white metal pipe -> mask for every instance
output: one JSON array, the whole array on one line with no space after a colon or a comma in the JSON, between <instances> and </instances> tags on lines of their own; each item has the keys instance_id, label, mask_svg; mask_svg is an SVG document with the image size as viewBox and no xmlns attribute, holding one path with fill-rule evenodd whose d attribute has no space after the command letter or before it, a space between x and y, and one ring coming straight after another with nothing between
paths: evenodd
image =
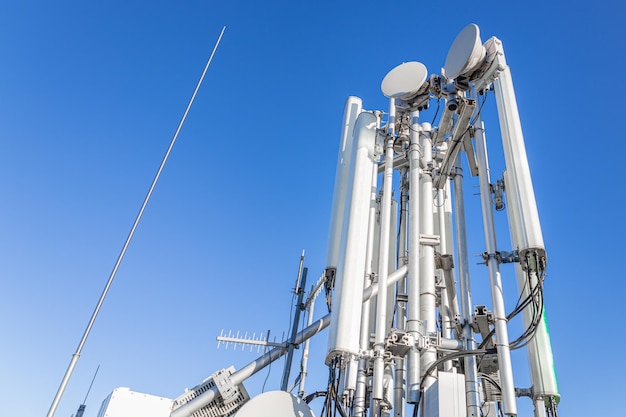
<instances>
[{"instance_id":1,"label":"white metal pipe","mask_svg":"<svg viewBox=\"0 0 626 417\"><path fill-rule=\"evenodd\" d=\"M455 339L444 338L440 339L440 348L444 350L448 350L459 351L464 349L464 344L462 341Z\"/></svg>"},{"instance_id":2,"label":"white metal pipe","mask_svg":"<svg viewBox=\"0 0 626 417\"><path fill-rule=\"evenodd\" d=\"M408 265L403 265L395 271L389 274L387 278L388 285L392 285L396 283L405 278L409 269ZM364 303L372 298L378 295L379 287L376 283L365 288L363 292L363 299Z\"/></svg>"},{"instance_id":3,"label":"white metal pipe","mask_svg":"<svg viewBox=\"0 0 626 417\"><path fill-rule=\"evenodd\" d=\"M398 238L397 263L398 267L406 267L407 263L407 252L408 212L408 168L401 168L401 181L400 214ZM405 357L398 357L395 362L394 395L394 417L404 417L405 411L406 386L405 365ZM400 299L399 294L405 296L407 292L406 285L406 279L404 276L397 284L396 296L397 300L396 323L396 327L401 331L406 330L406 302ZM387 281L391 281L391 274Z\"/></svg>"},{"instance_id":4,"label":"white metal pipe","mask_svg":"<svg viewBox=\"0 0 626 417\"><path fill-rule=\"evenodd\" d=\"M493 216L488 160L484 131L484 126L478 114L475 123L479 128L475 130L476 148L476 154L479 172L479 179L484 231L486 243L487 263L490 279L497 352L501 382L503 408L504 414L512 416L517 415L512 368L510 353L508 332L503 290L498 261L495 256L497 250L496 237Z\"/></svg>"},{"instance_id":5,"label":"white metal pipe","mask_svg":"<svg viewBox=\"0 0 626 417\"><path fill-rule=\"evenodd\" d=\"M441 323L441 337L450 339L452 337L453 317L451 302L451 291L454 291L453 282L451 271L443 268L436 271L436 276L439 283L439 293L440 293L438 309ZM436 203L434 206L434 218L435 234L440 237L439 252L441 257L449 252L446 250L447 244L445 217L443 205L445 200L444 193L444 189L439 189L436 194ZM448 361L443 364L443 370L447 372L451 371L452 367L452 361Z\"/></svg>"},{"instance_id":6,"label":"white metal pipe","mask_svg":"<svg viewBox=\"0 0 626 417\"><path fill-rule=\"evenodd\" d=\"M360 328L353 324L361 321L362 301L361 297L364 285L371 188L371 178L374 161L374 149L378 124L378 118L372 113L362 112L357 119L354 130L355 142L353 146L351 160L355 162L351 167L349 176L340 252L337 269L331 317L332 321L329 331L328 353L326 358L327 364L337 355L359 355Z\"/></svg>"},{"instance_id":7,"label":"white metal pipe","mask_svg":"<svg viewBox=\"0 0 626 417\"><path fill-rule=\"evenodd\" d=\"M385 168L384 172L381 216L381 220L378 273L378 291L376 309L376 315L374 349L374 360L372 397L376 400L383 400L384 359L384 343L386 334L387 322L387 310L389 263L389 239L390 239L393 180L393 161L394 151L393 147L394 139L393 135L387 137L385 147Z\"/></svg>"},{"instance_id":8,"label":"white metal pipe","mask_svg":"<svg viewBox=\"0 0 626 417\"><path fill-rule=\"evenodd\" d=\"M304 344L301 362L301 375L299 385L299 394L302 399L305 395L305 386L306 378L308 374L308 360L310 344L310 339L307 339ZM313 285L309 293L309 297L313 297L310 303L308 303L307 314L307 327L311 326L313 319L314 310L315 306L315 300L319 291L315 289L317 286Z\"/></svg>"},{"instance_id":9,"label":"white metal pipe","mask_svg":"<svg viewBox=\"0 0 626 417\"><path fill-rule=\"evenodd\" d=\"M354 125L358 116L362 111L362 100L354 96L349 96L345 104L339 150L336 167L336 171L330 221L328 246L327 253L326 268L337 268L338 259L341 241L348 185L352 163L351 159L352 155L352 148L354 140Z\"/></svg>"},{"instance_id":10,"label":"white metal pipe","mask_svg":"<svg viewBox=\"0 0 626 417\"><path fill-rule=\"evenodd\" d=\"M422 245L420 252L420 319L424 327L425 336L436 336L437 332L435 273L435 251L432 245ZM431 127L429 123L422 123L420 131L420 141L423 153L422 160L423 169L420 178L420 204L421 208L420 219L420 233L427 236L434 235L433 208L433 196L432 175L431 171L433 166L431 134ZM428 347L420 352L422 375L437 359L436 348ZM434 377L428 376L425 380L423 390L434 382Z\"/></svg>"},{"instance_id":11,"label":"white metal pipe","mask_svg":"<svg viewBox=\"0 0 626 417\"><path fill-rule=\"evenodd\" d=\"M534 400L534 417L546 417L546 412L545 401L541 398L537 398L539 399Z\"/></svg>"},{"instance_id":12,"label":"white metal pipe","mask_svg":"<svg viewBox=\"0 0 626 417\"><path fill-rule=\"evenodd\" d=\"M476 350L476 345L473 331L470 324L472 319L473 308L471 298L471 290L469 272L468 250L465 217L465 210L462 178L463 178L458 156L453 179L454 187L454 210L455 216L457 251L457 268L459 279L459 285L461 309L460 313L463 324L463 337L466 350ZM476 356L464 356L465 387L467 410L467 417L479 417L481 401L477 375L477 367Z\"/></svg>"},{"instance_id":13,"label":"white metal pipe","mask_svg":"<svg viewBox=\"0 0 626 417\"><path fill-rule=\"evenodd\" d=\"M440 245L442 254L449 255L453 255L454 253L452 215L451 182L447 180L445 187L439 191L439 197L444 199L440 206L440 211L443 215L440 219L440 230L443 229L440 233L442 240ZM446 282L446 284L452 317L453 320L460 316L459 303L456 280L454 278L454 274L450 270L450 282Z\"/></svg>"},{"instance_id":14,"label":"white metal pipe","mask_svg":"<svg viewBox=\"0 0 626 417\"><path fill-rule=\"evenodd\" d=\"M377 209L376 201L377 199L376 187L377 189L378 168L375 163L372 168L371 179L370 206L369 214L368 235L365 271L367 283L371 284L371 279L373 275L374 241L376 225ZM365 399L366 401L367 383L368 360L364 358L360 358L359 363L353 410L355 417L362 417L366 408ZM362 310L360 337L360 347L362 351L367 351L369 348L371 330L370 323L370 305L371 291L369 296L364 296ZM364 293L373 287L368 285Z\"/></svg>"},{"instance_id":15,"label":"white metal pipe","mask_svg":"<svg viewBox=\"0 0 626 417\"><path fill-rule=\"evenodd\" d=\"M133 237L136 230L164 168L186 119L191 107L202 84L204 78L220 43L226 28L225 25L221 31L195 88L162 160L159 167L145 196L142 204L110 274L93 312L83 333L76 350L72 357L49 409L46 417L53 417L65 391L80 355L106 297Z\"/></svg>"},{"instance_id":16,"label":"white metal pipe","mask_svg":"<svg viewBox=\"0 0 626 417\"><path fill-rule=\"evenodd\" d=\"M387 273L389 274L393 272L397 269L396 258L397 260L397 236L398 204L397 200L393 199L391 201L389 231L389 239ZM388 334L394 323L394 313L396 309L396 284L388 282L387 291L387 304L386 321L385 334Z\"/></svg>"},{"instance_id":17,"label":"white metal pipe","mask_svg":"<svg viewBox=\"0 0 626 417\"><path fill-rule=\"evenodd\" d=\"M420 163L422 149L419 140L419 111L413 111L410 116L409 176L409 219L408 276L407 332L416 342L421 334L420 309L420 300L419 296L420 290L420 245L419 241L420 227ZM419 353L417 348L412 348L409 352L407 360L407 402L412 403L418 403L420 398L420 383L421 375Z\"/></svg>"}]
</instances>

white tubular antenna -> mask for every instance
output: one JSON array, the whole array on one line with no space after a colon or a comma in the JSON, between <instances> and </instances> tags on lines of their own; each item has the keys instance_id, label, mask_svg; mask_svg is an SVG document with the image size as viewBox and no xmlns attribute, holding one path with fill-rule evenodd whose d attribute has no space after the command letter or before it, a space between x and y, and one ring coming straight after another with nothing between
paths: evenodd
<instances>
[{"instance_id":1,"label":"white tubular antenna","mask_svg":"<svg viewBox=\"0 0 626 417\"><path fill-rule=\"evenodd\" d=\"M221 31L203 71L201 76L190 99L173 137L142 204L121 251L93 312L87 326L79 343L76 351L73 355L48 412L47 417L53 417L85 344L94 323L119 268L141 218L168 158L195 98L223 35L226 28L225 25Z\"/></svg>"}]
</instances>

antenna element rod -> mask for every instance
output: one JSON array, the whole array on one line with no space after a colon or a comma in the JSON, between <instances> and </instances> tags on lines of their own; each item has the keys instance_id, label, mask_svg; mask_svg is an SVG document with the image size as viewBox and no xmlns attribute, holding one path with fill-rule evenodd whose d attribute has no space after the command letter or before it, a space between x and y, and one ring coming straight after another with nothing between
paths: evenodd
<instances>
[{"instance_id":1,"label":"antenna element rod","mask_svg":"<svg viewBox=\"0 0 626 417\"><path fill-rule=\"evenodd\" d=\"M226 27L224 26L222 29L195 89L162 161L137 216L110 275L78 346L76 352L74 353L46 417L53 417L57 407L65 390L80 354L98 314L110 287L137 227L167 160L185 120L215 53L220 42Z\"/></svg>"}]
</instances>

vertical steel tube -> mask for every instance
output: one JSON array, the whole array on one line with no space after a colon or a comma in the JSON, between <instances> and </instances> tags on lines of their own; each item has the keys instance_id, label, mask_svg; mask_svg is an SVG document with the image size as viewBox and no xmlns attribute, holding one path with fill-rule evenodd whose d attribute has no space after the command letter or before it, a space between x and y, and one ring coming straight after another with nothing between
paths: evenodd
<instances>
[{"instance_id":1,"label":"vertical steel tube","mask_svg":"<svg viewBox=\"0 0 626 417\"><path fill-rule=\"evenodd\" d=\"M460 313L463 324L463 339L467 350L476 350L476 345L474 335L471 325L473 310L469 272L468 249L466 230L464 197L462 180L463 178L459 158L457 157L455 172L453 180L454 184L454 207L456 231L457 251L458 258L457 267L459 279L459 285L461 309ZM465 384L467 411L467 417L477 417L481 416L480 409L481 402L477 376L477 364L475 356L467 356L464 360Z\"/></svg>"},{"instance_id":2,"label":"vertical steel tube","mask_svg":"<svg viewBox=\"0 0 626 417\"><path fill-rule=\"evenodd\" d=\"M539 398L535 400L534 401L534 417L546 417L546 413L545 402L543 398Z\"/></svg>"},{"instance_id":3,"label":"vertical steel tube","mask_svg":"<svg viewBox=\"0 0 626 417\"><path fill-rule=\"evenodd\" d=\"M435 233L439 235L440 239L439 247L441 268L438 273L445 288L440 291L440 299L439 312L441 319L441 336L446 339L452 339L454 335L460 339L455 323L455 321L459 314L458 303L455 278L454 280L452 257L453 252L452 223L451 218L452 214L450 198L450 181L446 181L444 187L436 192L435 217ZM443 363L444 371L448 372L452 370L453 366L453 361L448 361Z\"/></svg>"},{"instance_id":4,"label":"vertical steel tube","mask_svg":"<svg viewBox=\"0 0 626 417\"><path fill-rule=\"evenodd\" d=\"M419 112L415 111L410 114L410 123L409 170L409 236L408 259L408 294L407 317L407 334L417 342L421 332L420 313L420 282L419 278L420 266L420 245L419 241L420 225L420 170L421 148L419 140ZM419 353L417 348L412 348L409 352L407 360L407 400L410 404L419 402L420 396L420 383L421 375Z\"/></svg>"},{"instance_id":5,"label":"vertical steel tube","mask_svg":"<svg viewBox=\"0 0 626 417\"><path fill-rule=\"evenodd\" d=\"M408 209L408 168L401 168L401 180L400 215L398 237L397 264L399 268L407 264L407 253ZM400 357L396 359L394 401L394 417L404 417L405 409L406 387L405 364L406 366L405 358ZM406 287L406 278L402 278L397 284L396 299L397 297L396 327L401 331L406 330L406 304L405 297L407 292Z\"/></svg>"},{"instance_id":6,"label":"vertical steel tube","mask_svg":"<svg viewBox=\"0 0 626 417\"><path fill-rule=\"evenodd\" d=\"M376 203L377 197L376 189L377 187L378 167L374 164L371 175L371 185L370 204L367 247L365 273L370 285L373 272L374 244L376 217L377 215L377 207ZM366 407L367 378L368 360L360 357L354 401L354 417L363 417ZM360 348L363 352L369 349L371 329L370 326L370 300L368 298L363 301L361 322L360 339Z\"/></svg>"},{"instance_id":7,"label":"vertical steel tube","mask_svg":"<svg viewBox=\"0 0 626 417\"><path fill-rule=\"evenodd\" d=\"M382 202L378 273L378 291L376 309L376 314L374 350L374 359L373 386L372 397L376 400L383 400L384 357L384 343L386 334L387 320L387 307L388 289L387 278L389 274L389 245L391 222L393 167L393 163L394 149L393 148L394 138L392 134L386 139L385 150L383 187Z\"/></svg>"},{"instance_id":8,"label":"vertical steel tube","mask_svg":"<svg viewBox=\"0 0 626 417\"><path fill-rule=\"evenodd\" d=\"M435 261L434 246L423 244L420 251L420 319L423 323L425 336L436 336L437 332L436 298L435 277ZM423 153L422 162L423 169L420 178L420 190L421 194L420 201L421 210L420 217L420 233L429 237L434 235L432 172L433 163L432 156L431 127L429 123L422 123L420 131L420 141ZM436 349L429 346L421 351L421 368L423 374L437 358ZM434 378L430 376L424 382L425 386L422 390L432 384Z\"/></svg>"},{"instance_id":9,"label":"vertical steel tube","mask_svg":"<svg viewBox=\"0 0 626 417\"><path fill-rule=\"evenodd\" d=\"M288 385L291 368L295 346L295 339L297 332L301 310L302 303L304 295L304 287L306 283L308 268L303 268L304 260L304 250L301 256L296 284L294 292L298 296L297 298L289 342L288 350L285 362L282 379L281 380L281 390L286 391L288 390Z\"/></svg>"},{"instance_id":10,"label":"vertical steel tube","mask_svg":"<svg viewBox=\"0 0 626 417\"><path fill-rule=\"evenodd\" d=\"M307 339L304 344L302 357L301 364L301 376L299 384L299 396L304 398L305 394L305 386L306 378L308 374L308 359L309 353L310 341L311 340ZM315 286L312 286L309 294L313 296L308 306L307 317L307 327L311 326L313 318L316 297L313 293Z\"/></svg>"},{"instance_id":11,"label":"vertical steel tube","mask_svg":"<svg viewBox=\"0 0 626 417\"><path fill-rule=\"evenodd\" d=\"M475 130L476 148L476 154L479 172L480 193L482 206L483 222L486 243L487 263L490 279L493 308L493 314L495 325L496 344L501 383L503 408L506 415L513 416L517 415L512 368L510 353L508 332L503 290L498 261L495 256L497 249L496 238L491 200L491 193L488 160L483 124L478 114L475 125L480 126Z\"/></svg>"},{"instance_id":12,"label":"vertical steel tube","mask_svg":"<svg viewBox=\"0 0 626 417\"><path fill-rule=\"evenodd\" d=\"M452 218L451 185L450 181L447 181L445 187L439 193L439 204L440 219L439 217L441 242L440 246L442 255L448 255L452 256L454 252ZM444 274L444 279L446 279L446 292L447 290L452 322L460 315L459 310L459 301L453 269Z\"/></svg>"}]
</instances>

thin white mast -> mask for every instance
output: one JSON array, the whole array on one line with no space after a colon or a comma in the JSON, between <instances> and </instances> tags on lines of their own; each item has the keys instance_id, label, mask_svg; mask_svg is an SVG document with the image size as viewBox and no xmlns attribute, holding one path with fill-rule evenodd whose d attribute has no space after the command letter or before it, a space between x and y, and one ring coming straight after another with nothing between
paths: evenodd
<instances>
[{"instance_id":1,"label":"thin white mast","mask_svg":"<svg viewBox=\"0 0 626 417\"><path fill-rule=\"evenodd\" d=\"M116 274L141 218L168 158L195 98L223 35L226 28L225 25L221 31L203 71L201 76L190 99L168 148L143 202L115 264L79 343L76 351L73 355L48 412L47 417L53 417L78 360L89 334Z\"/></svg>"}]
</instances>

